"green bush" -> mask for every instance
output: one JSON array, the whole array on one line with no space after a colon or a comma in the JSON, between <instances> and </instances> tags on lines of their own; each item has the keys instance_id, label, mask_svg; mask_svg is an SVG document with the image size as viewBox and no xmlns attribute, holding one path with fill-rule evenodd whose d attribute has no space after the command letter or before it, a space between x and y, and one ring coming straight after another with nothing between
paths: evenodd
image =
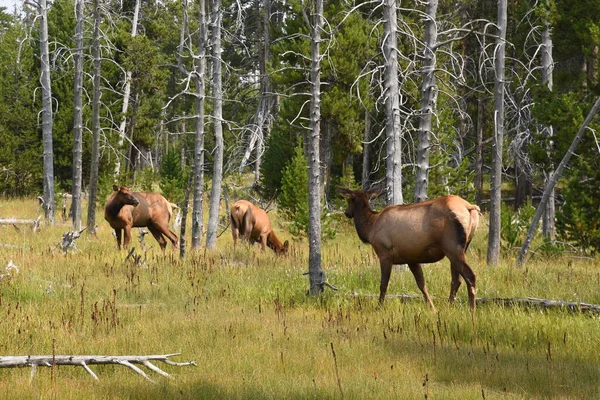
<instances>
[{"instance_id":1,"label":"green bush","mask_svg":"<svg viewBox=\"0 0 600 400\"><path fill-rule=\"evenodd\" d=\"M300 144L295 148L293 157L283 170L282 181L282 191L279 197L279 206L287 219L291 220L291 224L288 227L289 232L296 238L301 238L307 236L309 224L308 193L308 166L303 154L302 145ZM330 214L324 210L321 215L321 229L323 238L333 238L336 231L330 228L331 219Z\"/></svg>"}]
</instances>

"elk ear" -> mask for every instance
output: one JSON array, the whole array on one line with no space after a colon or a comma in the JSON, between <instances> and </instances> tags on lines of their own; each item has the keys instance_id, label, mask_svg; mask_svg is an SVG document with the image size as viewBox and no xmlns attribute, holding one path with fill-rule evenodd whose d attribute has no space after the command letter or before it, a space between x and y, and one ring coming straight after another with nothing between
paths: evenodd
<instances>
[{"instance_id":1,"label":"elk ear","mask_svg":"<svg viewBox=\"0 0 600 400\"><path fill-rule=\"evenodd\" d=\"M119 187L117 185L113 185L113 191L119 191Z\"/></svg>"},{"instance_id":2,"label":"elk ear","mask_svg":"<svg viewBox=\"0 0 600 400\"><path fill-rule=\"evenodd\" d=\"M353 191L347 188L340 186L336 186L337 191L343 196L347 198L350 198L352 195L353 197Z\"/></svg>"},{"instance_id":3,"label":"elk ear","mask_svg":"<svg viewBox=\"0 0 600 400\"><path fill-rule=\"evenodd\" d=\"M386 189L383 185L379 185L368 190L366 193L369 199L372 199L377 197L385 193Z\"/></svg>"}]
</instances>

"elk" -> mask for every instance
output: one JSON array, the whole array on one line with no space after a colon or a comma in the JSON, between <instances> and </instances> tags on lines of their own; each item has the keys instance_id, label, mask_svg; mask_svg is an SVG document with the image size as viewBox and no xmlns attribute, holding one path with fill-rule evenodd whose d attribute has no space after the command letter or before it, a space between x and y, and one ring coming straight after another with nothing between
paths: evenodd
<instances>
[{"instance_id":1,"label":"elk","mask_svg":"<svg viewBox=\"0 0 600 400\"><path fill-rule=\"evenodd\" d=\"M436 311L426 286L421 264L437 262L447 256L451 264L451 284L449 301L453 303L463 277L467 285L470 308L475 311L476 275L466 262L465 253L475 233L479 220L479 207L469 203L457 195L449 195L423 202L409 205L391 205L376 213L370 208L369 200L381 193L377 189L365 192L361 190L354 191L338 186L337 191L347 198L348 207L345 211L346 217L353 218L358 237L365 243L370 243L380 261L381 272L379 305L383 305L392 269L393 264L407 264L412 273L421 292L433 311Z\"/></svg>"},{"instance_id":2,"label":"elk","mask_svg":"<svg viewBox=\"0 0 600 400\"><path fill-rule=\"evenodd\" d=\"M108 199L105 209L105 218L114 230L116 235L118 248L121 249L121 241L122 231L124 231L124 236L123 247L128 248L131 238L131 227L147 227L159 244L163 251L167 244L165 236L170 240L176 249L178 246L178 238L169 228L168 224L172 214L172 203L169 203L161 194L150 192L132 192L129 188L113 185L113 192Z\"/></svg>"},{"instance_id":3,"label":"elk","mask_svg":"<svg viewBox=\"0 0 600 400\"><path fill-rule=\"evenodd\" d=\"M282 244L273 231L271 225L269 218L264 210L261 209L250 202L245 200L237 200L230 208L230 217L232 229L232 234L235 248L237 240L240 236L251 243L258 242L264 251L267 245L277 254L284 254L288 252L289 244L287 240Z\"/></svg>"}]
</instances>

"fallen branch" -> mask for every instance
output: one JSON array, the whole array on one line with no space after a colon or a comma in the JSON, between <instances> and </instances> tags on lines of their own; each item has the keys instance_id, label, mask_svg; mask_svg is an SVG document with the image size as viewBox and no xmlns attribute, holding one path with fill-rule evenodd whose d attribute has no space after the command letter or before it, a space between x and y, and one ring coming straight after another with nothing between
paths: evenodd
<instances>
[{"instance_id":1,"label":"fallen branch","mask_svg":"<svg viewBox=\"0 0 600 400\"><path fill-rule=\"evenodd\" d=\"M78 250L75 244L75 240L79 238L81 235L86 229L85 227L83 230L76 232L68 232L63 234L62 239L62 243L58 243L64 253L66 254L69 250L69 249L73 249Z\"/></svg>"},{"instance_id":2,"label":"fallen branch","mask_svg":"<svg viewBox=\"0 0 600 400\"><path fill-rule=\"evenodd\" d=\"M501 305L505 307L517 306L534 307L544 309L566 309L573 312L600 314L600 305L578 302L570 302L559 300L554 300L529 297L525 298L476 298L476 304L488 304L492 303ZM423 301L423 295L399 294L386 294L386 299L391 298L397 298L403 301ZM379 298L379 295L369 294L359 294L355 292L350 296L354 297L373 298Z\"/></svg>"},{"instance_id":3,"label":"fallen branch","mask_svg":"<svg viewBox=\"0 0 600 400\"><path fill-rule=\"evenodd\" d=\"M69 355L23 356L0 356L0 368L31 367L31 379L35 374L36 368L39 366L51 367L55 365L65 365L80 366L84 368L95 380L99 380L98 376L89 368L89 365L104 365L113 364L126 366L142 376L151 382L154 382L145 372L134 364L140 364L157 373L170 378L170 375L153 364L149 361L160 361L172 366L179 366L198 365L193 361L180 363L171 361L169 357L178 355L181 353L175 353L166 355L130 356L101 356L83 355L79 356Z\"/></svg>"},{"instance_id":4,"label":"fallen branch","mask_svg":"<svg viewBox=\"0 0 600 400\"><path fill-rule=\"evenodd\" d=\"M40 225L41 217L40 215L37 219L33 220L13 218L0 218L0 225L4 224L5 225L13 225L18 231L18 227L15 225L31 225L32 228L34 232L35 232L39 231Z\"/></svg>"}]
</instances>

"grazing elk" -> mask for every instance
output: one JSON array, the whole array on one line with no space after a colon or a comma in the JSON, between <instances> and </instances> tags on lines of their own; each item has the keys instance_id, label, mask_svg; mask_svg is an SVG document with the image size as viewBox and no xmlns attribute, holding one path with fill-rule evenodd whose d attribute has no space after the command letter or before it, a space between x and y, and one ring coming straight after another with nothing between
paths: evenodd
<instances>
[{"instance_id":1,"label":"grazing elk","mask_svg":"<svg viewBox=\"0 0 600 400\"><path fill-rule=\"evenodd\" d=\"M393 264L408 264L425 299L435 312L435 308L425 284L421 263L434 263L446 257L450 260L452 277L449 301L453 302L463 277L467 285L471 309L475 310L476 275L466 262L465 253L475 233L479 219L479 207L471 204L458 196L450 195L419 203L408 205L395 205L386 207L380 212L374 212L369 205L369 200L379 194L378 190L365 192L360 190L355 191L337 186L338 192L347 198L348 206L344 214L349 218L353 218L358 236L363 242L371 244L380 261L381 275L379 305L384 302Z\"/></svg>"},{"instance_id":2,"label":"grazing elk","mask_svg":"<svg viewBox=\"0 0 600 400\"><path fill-rule=\"evenodd\" d=\"M264 210L261 209L250 202L245 200L237 200L230 208L230 215L234 247L236 246L237 240L240 236L251 243L256 242L260 243L263 250L268 246L277 254L283 254L287 253L289 246L287 239L283 245L273 232L269 218Z\"/></svg>"},{"instance_id":3,"label":"grazing elk","mask_svg":"<svg viewBox=\"0 0 600 400\"><path fill-rule=\"evenodd\" d=\"M132 192L129 188L113 185L114 192L109 198L105 207L105 218L115 231L119 250L121 247L121 234L124 230L124 236L123 247L128 248L131 238L131 227L147 227L158 242L163 251L167 244L166 240L163 235L167 237L172 243L174 247L178 247L178 238L169 228L168 224L172 214L172 204L167 201L163 196L157 193L147 192Z\"/></svg>"}]
</instances>

